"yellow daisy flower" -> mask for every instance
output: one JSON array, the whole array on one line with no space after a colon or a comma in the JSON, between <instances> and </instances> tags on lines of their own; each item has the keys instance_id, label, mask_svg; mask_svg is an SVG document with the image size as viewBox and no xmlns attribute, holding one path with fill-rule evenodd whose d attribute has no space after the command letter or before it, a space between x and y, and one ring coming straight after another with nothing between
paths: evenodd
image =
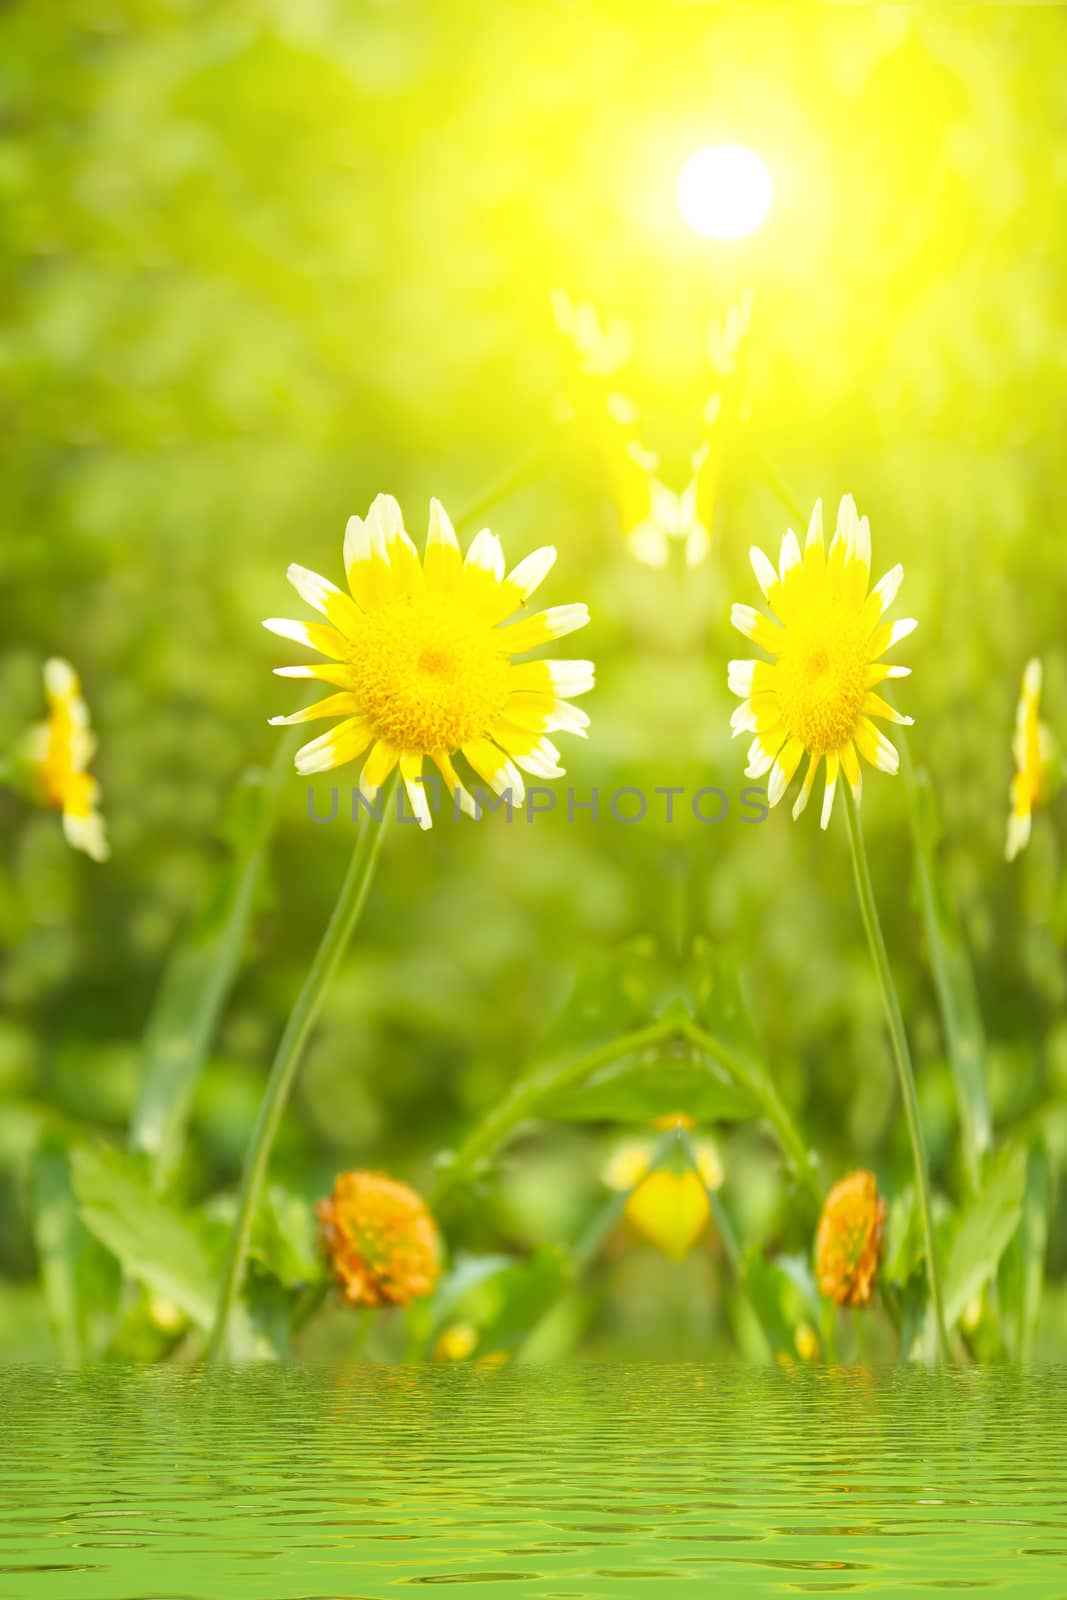
<instances>
[{"instance_id":1,"label":"yellow daisy flower","mask_svg":"<svg viewBox=\"0 0 1067 1600\"><path fill-rule=\"evenodd\" d=\"M62 812L64 833L69 843L98 862L107 859L109 852L104 821L97 808L99 785L87 770L97 745L90 728L89 713L81 692L78 676L68 661L52 657L44 666L44 683L48 709L47 721L35 726L28 734L26 756L34 786L44 803Z\"/></svg>"},{"instance_id":2,"label":"yellow daisy flower","mask_svg":"<svg viewBox=\"0 0 1067 1600\"><path fill-rule=\"evenodd\" d=\"M454 529L442 505L433 499L423 560L405 530L399 505L390 495L378 495L365 519L350 517L343 547L349 594L301 566L290 566L287 577L302 598L327 619L313 624L270 618L265 627L328 658L327 664L276 668L280 676L325 680L340 691L293 715L271 719L276 725L336 717L344 719L296 753L296 769L304 775L327 770L364 758L359 789L371 800L397 765L419 824L427 829L433 821L423 779L424 759L429 757L464 812L477 816L475 803L452 762L458 752L489 788L521 805L524 795L523 772L542 779L563 776L558 750L548 735L558 730L585 737L589 717L569 701L593 688L594 666L587 660L514 660L587 624L585 604L560 605L514 621L557 558L551 545L535 550L506 575L501 542L486 528L476 535L463 560Z\"/></svg>"},{"instance_id":3,"label":"yellow daisy flower","mask_svg":"<svg viewBox=\"0 0 1067 1600\"><path fill-rule=\"evenodd\" d=\"M1033 658L1026 666L1023 676L1012 747L1016 770L1011 783L1011 811L1007 824L1006 859L1012 862L1030 838L1032 810L1046 798L1052 749L1051 731L1040 719L1042 668L1039 660Z\"/></svg>"},{"instance_id":4,"label":"yellow daisy flower","mask_svg":"<svg viewBox=\"0 0 1067 1600\"><path fill-rule=\"evenodd\" d=\"M911 669L882 662L883 654L917 627L914 618L890 623L883 620L900 587L904 571L898 563L869 592L871 541L868 519L859 517L851 494L840 502L835 534L828 553L824 544L821 500L814 508L803 553L792 529L783 538L778 570L758 547L749 551L753 568L776 621L743 604L732 607L732 623L774 660L738 660L729 662L729 688L744 700L730 719L735 734L754 733L745 775L758 779L769 772L768 801L772 807L780 801L806 753L809 762L792 814L797 818L808 802L819 765L825 759L826 774L821 827L829 824L838 774L843 771L858 801L861 784L860 758L891 775L899 769L899 753L876 725L876 719L910 726L913 719L898 714L875 690L883 680L904 677Z\"/></svg>"}]
</instances>

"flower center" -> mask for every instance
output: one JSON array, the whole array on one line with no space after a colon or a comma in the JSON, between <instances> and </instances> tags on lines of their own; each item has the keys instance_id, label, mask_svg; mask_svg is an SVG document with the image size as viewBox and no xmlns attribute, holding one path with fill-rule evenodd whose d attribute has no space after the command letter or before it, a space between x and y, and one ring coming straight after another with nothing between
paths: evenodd
<instances>
[{"instance_id":1,"label":"flower center","mask_svg":"<svg viewBox=\"0 0 1067 1600\"><path fill-rule=\"evenodd\" d=\"M356 675L355 690L365 715L381 736L404 752L454 751L471 740L484 736L506 702L509 661L503 635L463 612L454 599L445 602L426 595L390 604L368 615L358 634L352 636L348 660Z\"/></svg>"},{"instance_id":2,"label":"flower center","mask_svg":"<svg viewBox=\"0 0 1067 1600\"><path fill-rule=\"evenodd\" d=\"M866 691L867 645L856 614L828 604L790 627L776 664L775 685L783 720L791 737L799 738L815 757L839 749L854 734Z\"/></svg>"}]
</instances>

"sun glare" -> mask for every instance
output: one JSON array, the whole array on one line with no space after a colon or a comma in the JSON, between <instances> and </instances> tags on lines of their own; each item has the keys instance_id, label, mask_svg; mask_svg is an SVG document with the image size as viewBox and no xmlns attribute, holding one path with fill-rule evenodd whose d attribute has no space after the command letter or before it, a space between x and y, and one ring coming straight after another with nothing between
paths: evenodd
<instances>
[{"instance_id":1,"label":"sun glare","mask_svg":"<svg viewBox=\"0 0 1067 1600\"><path fill-rule=\"evenodd\" d=\"M735 144L718 144L701 148L690 156L680 172L677 188L678 203L684 218L697 233L714 239L737 239L752 233L764 222L771 209L773 194L771 174L766 164L754 151Z\"/></svg>"}]
</instances>

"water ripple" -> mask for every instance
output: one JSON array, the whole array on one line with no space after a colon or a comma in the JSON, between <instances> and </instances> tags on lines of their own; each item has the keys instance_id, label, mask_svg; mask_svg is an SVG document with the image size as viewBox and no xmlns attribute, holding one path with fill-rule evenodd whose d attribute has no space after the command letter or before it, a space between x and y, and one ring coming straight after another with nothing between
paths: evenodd
<instances>
[{"instance_id":1,"label":"water ripple","mask_svg":"<svg viewBox=\"0 0 1067 1600\"><path fill-rule=\"evenodd\" d=\"M362 1366L343 1372L265 1369L214 1374L154 1369L69 1374L33 1368L0 1371L0 1600L385 1600L416 1584L555 1600L610 1600L711 1584L750 1594L900 1593L971 1587L1002 1594L1067 1595L1067 1372L763 1370L647 1366L480 1370Z\"/></svg>"}]
</instances>

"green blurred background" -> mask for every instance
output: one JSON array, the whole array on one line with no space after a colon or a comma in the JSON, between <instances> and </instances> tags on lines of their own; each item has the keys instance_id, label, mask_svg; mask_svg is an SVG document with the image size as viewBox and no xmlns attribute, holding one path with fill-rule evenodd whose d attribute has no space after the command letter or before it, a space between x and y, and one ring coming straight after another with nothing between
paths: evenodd
<instances>
[{"instance_id":1,"label":"green blurred background","mask_svg":"<svg viewBox=\"0 0 1067 1600\"><path fill-rule=\"evenodd\" d=\"M629 557L580 438L557 432L563 362L548 297L558 285L631 323L636 384L653 440L677 480L706 389L705 328L746 285L755 289L750 436L804 505L852 491L872 522L877 569L905 562L900 612L920 618L899 700L916 718L911 755L933 772L946 830L945 871L979 972L997 1129L1042 1130L1056 1157L1067 1148L1066 899L1054 813L1012 870L1002 861L1012 720L1024 660L1043 656L1048 718L1065 733L1063 401L1067 350L1067 14L1060 7L674 6L234 0L109 4L100 0L0 12L3 327L1 749L41 715L41 661L58 652L77 664L92 709L114 859L99 868L66 848L56 817L0 795L0 1358L48 1353L26 1178L41 1131L93 1128L122 1139L136 1094L140 1040L170 950L208 895L226 852L224 816L244 771L271 762L278 738L265 719L296 704L269 667L298 657L261 631L261 617L299 613L283 579L290 560L339 579L343 522L382 489L397 495L420 542L431 494L458 516L525 452L550 439L538 476L490 514L512 561L544 541L560 547L547 601L588 600L594 620L574 650L598 662L589 744L561 738L574 786L741 784L742 750L728 739L729 602L756 599L747 546L776 548L788 516L740 459L726 477L707 563L650 573ZM618 826L609 817L398 831L390 838L371 907L303 1069L272 1170L311 1197L343 1166L384 1166L417 1182L527 1063L578 968L627 939L705 930L737 960L776 1081L831 1177L862 1162L892 1191L910 1159L838 817L828 837L781 808L764 827ZM197 1096L177 1187L192 1201L233 1185L273 1045L336 893L352 830L308 823L304 781L288 779L246 960ZM721 1353L732 1348L715 1233L679 1268L622 1230L608 1243L585 1314L586 1349L621 1354ZM872 777L863 804L873 864L915 1053L936 1183L960 1191L959 1127L917 911L902 782ZM517 1251L574 1238L604 1195L599 1174L616 1129L535 1129L450 1223L452 1243ZM691 150L720 138L752 145L771 166L777 204L751 240L719 245L690 234L675 207L676 173ZM804 1250L772 1143L750 1124L717 1132L730 1204L745 1237ZM1067 1255L1054 1217L1041 1351L1063 1349Z\"/></svg>"}]
</instances>

